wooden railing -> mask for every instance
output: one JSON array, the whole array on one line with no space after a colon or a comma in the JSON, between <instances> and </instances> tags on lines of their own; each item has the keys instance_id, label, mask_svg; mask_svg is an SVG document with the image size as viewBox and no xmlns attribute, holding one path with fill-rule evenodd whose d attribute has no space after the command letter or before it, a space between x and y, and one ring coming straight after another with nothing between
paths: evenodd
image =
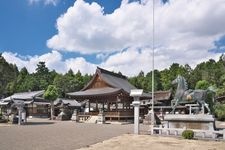
<instances>
[{"instance_id":1,"label":"wooden railing","mask_svg":"<svg viewBox=\"0 0 225 150\"><path fill-rule=\"evenodd\" d=\"M134 117L134 113L133 110L127 110L125 111L110 111L104 112L105 114L105 118L108 120L128 120L133 118ZM96 111L97 112L80 112L78 113L79 121L82 122L89 120L91 117L92 116L96 116L100 113Z\"/></svg>"},{"instance_id":2,"label":"wooden railing","mask_svg":"<svg viewBox=\"0 0 225 150\"><path fill-rule=\"evenodd\" d=\"M111 112L105 112L105 116L107 117L111 117L115 116L116 118L116 116L121 117L129 117L134 116L134 115L133 111L119 111L115 112L113 111Z\"/></svg>"},{"instance_id":3,"label":"wooden railing","mask_svg":"<svg viewBox=\"0 0 225 150\"><path fill-rule=\"evenodd\" d=\"M105 117L133 117L134 115L134 114L133 110L128 110L130 111L108 111L103 113L105 113ZM78 115L82 117L91 116L95 115L95 116L99 114L99 112L79 112Z\"/></svg>"}]
</instances>

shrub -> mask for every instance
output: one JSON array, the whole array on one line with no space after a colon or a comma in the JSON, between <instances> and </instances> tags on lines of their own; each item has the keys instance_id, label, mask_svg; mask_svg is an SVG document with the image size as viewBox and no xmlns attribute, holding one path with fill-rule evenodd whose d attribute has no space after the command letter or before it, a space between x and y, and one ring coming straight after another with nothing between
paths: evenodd
<instances>
[{"instance_id":1,"label":"shrub","mask_svg":"<svg viewBox=\"0 0 225 150\"><path fill-rule=\"evenodd\" d=\"M225 104L217 104L214 106L215 112L215 114L219 121L220 120L222 121L225 120Z\"/></svg>"},{"instance_id":2,"label":"shrub","mask_svg":"<svg viewBox=\"0 0 225 150\"><path fill-rule=\"evenodd\" d=\"M191 130L184 130L182 133L182 137L184 137L184 139L193 139L194 135L194 132Z\"/></svg>"}]
</instances>

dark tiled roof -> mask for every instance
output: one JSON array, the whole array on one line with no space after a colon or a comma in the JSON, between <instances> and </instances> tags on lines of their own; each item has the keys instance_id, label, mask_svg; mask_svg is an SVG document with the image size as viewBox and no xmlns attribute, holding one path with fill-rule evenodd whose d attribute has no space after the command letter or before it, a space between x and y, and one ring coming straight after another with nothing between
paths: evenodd
<instances>
[{"instance_id":1,"label":"dark tiled roof","mask_svg":"<svg viewBox=\"0 0 225 150\"><path fill-rule=\"evenodd\" d=\"M24 101L25 104L28 104L33 103L39 105L49 105L50 103L50 101L44 99L42 96L44 94L44 90L40 90L42 91L36 91L26 92L16 93L8 97L3 99L0 101L0 105L7 105L11 102L15 103L17 101Z\"/></svg>"},{"instance_id":2,"label":"dark tiled roof","mask_svg":"<svg viewBox=\"0 0 225 150\"><path fill-rule=\"evenodd\" d=\"M131 89L136 89L136 87L135 87L131 84L129 82L125 76L112 72L108 71L98 67L95 74L93 78L82 90L83 91L87 90L89 86L93 81L94 83L94 78L98 75L99 75L101 79L109 85L114 88L123 89L125 92L130 93Z\"/></svg>"},{"instance_id":3,"label":"dark tiled roof","mask_svg":"<svg viewBox=\"0 0 225 150\"><path fill-rule=\"evenodd\" d=\"M83 91L74 92L70 93L67 93L67 95L72 96L95 96L106 95L119 93L122 89L116 88L105 87L103 88L90 89Z\"/></svg>"},{"instance_id":4,"label":"dark tiled roof","mask_svg":"<svg viewBox=\"0 0 225 150\"><path fill-rule=\"evenodd\" d=\"M44 94L44 90L40 90L42 91L38 91L26 92L16 93L8 97L3 99L3 101L11 101L12 99L25 100L31 100L36 97L38 97Z\"/></svg>"},{"instance_id":5,"label":"dark tiled roof","mask_svg":"<svg viewBox=\"0 0 225 150\"><path fill-rule=\"evenodd\" d=\"M170 100L172 92L170 91L172 90L167 90L169 91L158 91L154 92L154 97L156 101Z\"/></svg>"}]
</instances>

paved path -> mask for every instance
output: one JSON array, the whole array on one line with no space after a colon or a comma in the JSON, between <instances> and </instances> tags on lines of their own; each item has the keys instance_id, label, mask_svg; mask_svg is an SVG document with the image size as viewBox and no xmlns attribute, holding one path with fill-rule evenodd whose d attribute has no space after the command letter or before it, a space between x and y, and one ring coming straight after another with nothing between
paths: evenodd
<instances>
[{"instance_id":1,"label":"paved path","mask_svg":"<svg viewBox=\"0 0 225 150\"><path fill-rule=\"evenodd\" d=\"M46 119L32 119L28 125L20 126L15 125L9 126L0 126L0 150L72 150L90 145L126 133L132 133L133 129L133 125L129 124L130 125L118 125L104 124L106 125L95 124L75 123L71 121L50 121Z\"/></svg>"}]
</instances>

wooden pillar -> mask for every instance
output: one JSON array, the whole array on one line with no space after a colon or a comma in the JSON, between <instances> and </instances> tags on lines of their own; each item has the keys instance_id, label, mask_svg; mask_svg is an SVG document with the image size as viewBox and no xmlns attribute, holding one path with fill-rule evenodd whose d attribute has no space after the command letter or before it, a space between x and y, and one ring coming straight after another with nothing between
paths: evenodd
<instances>
[{"instance_id":1,"label":"wooden pillar","mask_svg":"<svg viewBox=\"0 0 225 150\"><path fill-rule=\"evenodd\" d=\"M33 101L32 103L32 117L34 113L33 110Z\"/></svg>"},{"instance_id":2,"label":"wooden pillar","mask_svg":"<svg viewBox=\"0 0 225 150\"><path fill-rule=\"evenodd\" d=\"M89 111L90 113L90 99L88 102Z\"/></svg>"},{"instance_id":3,"label":"wooden pillar","mask_svg":"<svg viewBox=\"0 0 225 150\"><path fill-rule=\"evenodd\" d=\"M96 101L96 111L98 111L98 101Z\"/></svg>"},{"instance_id":4,"label":"wooden pillar","mask_svg":"<svg viewBox=\"0 0 225 150\"><path fill-rule=\"evenodd\" d=\"M116 101L116 111L118 111L118 103Z\"/></svg>"},{"instance_id":5,"label":"wooden pillar","mask_svg":"<svg viewBox=\"0 0 225 150\"><path fill-rule=\"evenodd\" d=\"M122 104L123 106L122 107L124 112L124 102Z\"/></svg>"},{"instance_id":6,"label":"wooden pillar","mask_svg":"<svg viewBox=\"0 0 225 150\"><path fill-rule=\"evenodd\" d=\"M110 103L111 102L107 101L107 111L110 111Z\"/></svg>"}]
</instances>

